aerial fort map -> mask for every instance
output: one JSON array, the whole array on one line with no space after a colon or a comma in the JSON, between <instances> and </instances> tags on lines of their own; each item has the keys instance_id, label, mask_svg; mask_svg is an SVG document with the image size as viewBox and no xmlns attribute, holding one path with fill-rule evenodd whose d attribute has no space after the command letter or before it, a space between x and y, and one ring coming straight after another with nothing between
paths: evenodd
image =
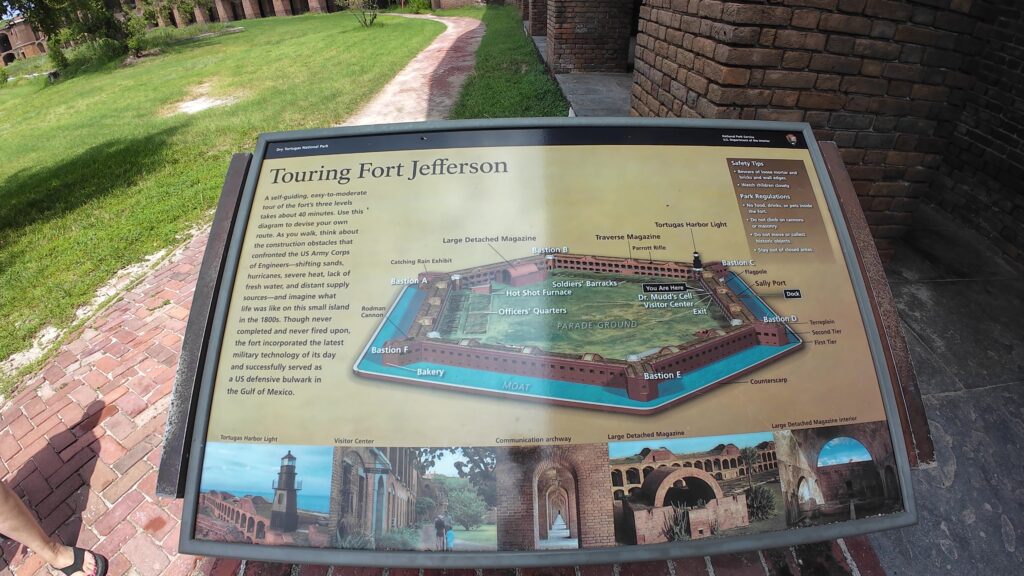
<instances>
[{"instance_id":1,"label":"aerial fort map","mask_svg":"<svg viewBox=\"0 0 1024 576\"><path fill-rule=\"evenodd\" d=\"M730 382L741 375L801 349L803 343L784 318L775 314L742 278L720 261L704 262L696 251L689 262L600 256L558 251L447 272L423 271L399 295L353 368L359 376L433 387L623 413L653 413Z\"/></svg>"}]
</instances>

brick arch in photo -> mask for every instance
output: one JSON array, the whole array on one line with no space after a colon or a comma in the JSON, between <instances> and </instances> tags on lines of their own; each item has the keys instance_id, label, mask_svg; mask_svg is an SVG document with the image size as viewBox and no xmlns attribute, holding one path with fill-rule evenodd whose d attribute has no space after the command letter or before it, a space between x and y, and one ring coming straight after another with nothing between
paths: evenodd
<instances>
[{"instance_id":1,"label":"brick arch in photo","mask_svg":"<svg viewBox=\"0 0 1024 576\"><path fill-rule=\"evenodd\" d=\"M499 550L532 550L549 546L559 511L564 512L565 533L561 535L562 541L575 539L578 546L584 548L615 545L608 452L606 445L496 447L497 535Z\"/></svg>"},{"instance_id":2,"label":"brick arch in photo","mask_svg":"<svg viewBox=\"0 0 1024 576\"><path fill-rule=\"evenodd\" d=\"M535 529L535 548L544 549L547 543L558 538L579 539L579 510L577 480L577 473L571 462L563 460L546 460L536 465L533 480L534 525ZM564 524L565 535L559 534L557 526L559 521Z\"/></svg>"},{"instance_id":3,"label":"brick arch in photo","mask_svg":"<svg viewBox=\"0 0 1024 576\"><path fill-rule=\"evenodd\" d=\"M675 468L667 467L655 470L646 478L641 488L641 492L650 497L652 506L680 505L677 501L681 496L678 492L682 490L691 490L695 492L694 497L687 500L701 499L706 502L723 498L724 494L715 478L705 471L694 468ZM687 506L693 506L694 502L686 501ZM679 486L680 482L686 486Z\"/></svg>"},{"instance_id":4,"label":"brick arch in photo","mask_svg":"<svg viewBox=\"0 0 1024 576\"><path fill-rule=\"evenodd\" d=\"M886 421L868 423L788 431L775 434L784 503L788 522L795 523L806 517L824 513L835 513L846 509L856 490L858 499L875 501L883 505L897 505L902 497L895 469L896 463ZM853 439L866 449L871 457L870 462L819 466L819 457L824 446L837 438Z\"/></svg>"}]
</instances>

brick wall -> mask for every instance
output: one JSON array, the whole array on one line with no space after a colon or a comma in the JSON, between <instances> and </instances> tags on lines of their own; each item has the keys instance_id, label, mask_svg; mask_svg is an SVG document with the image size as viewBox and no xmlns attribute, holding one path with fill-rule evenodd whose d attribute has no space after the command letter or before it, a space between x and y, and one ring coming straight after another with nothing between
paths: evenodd
<instances>
[{"instance_id":1,"label":"brick wall","mask_svg":"<svg viewBox=\"0 0 1024 576\"><path fill-rule=\"evenodd\" d=\"M529 5L529 13L527 19L529 20L530 36L536 36L546 35L547 27L547 8L548 0L527 0Z\"/></svg>"},{"instance_id":2,"label":"brick wall","mask_svg":"<svg viewBox=\"0 0 1024 576\"><path fill-rule=\"evenodd\" d=\"M697 117L805 121L811 124L820 140L834 140L840 147L883 257L890 255L893 241L907 228L918 199L928 191L973 80L971 73L985 44L973 37L978 8L966 0L751 0L646 0L641 10L635 79L631 101L632 114L644 116Z\"/></svg>"},{"instance_id":3,"label":"brick wall","mask_svg":"<svg viewBox=\"0 0 1024 576\"><path fill-rule=\"evenodd\" d=\"M553 73L584 72L625 72L628 68L628 57L633 5L632 0L549 0L547 8L547 46L549 67Z\"/></svg>"},{"instance_id":4,"label":"brick wall","mask_svg":"<svg viewBox=\"0 0 1024 576\"><path fill-rule=\"evenodd\" d=\"M975 30L975 37L984 43L984 51L973 71L977 81L966 95L963 112L955 126L930 198L943 208L986 235L1010 257L1024 264L1024 196L1020 184L1024 179L1024 33L1024 4L1018 0L994 0L976 8L982 11L981 21Z\"/></svg>"}]
</instances>

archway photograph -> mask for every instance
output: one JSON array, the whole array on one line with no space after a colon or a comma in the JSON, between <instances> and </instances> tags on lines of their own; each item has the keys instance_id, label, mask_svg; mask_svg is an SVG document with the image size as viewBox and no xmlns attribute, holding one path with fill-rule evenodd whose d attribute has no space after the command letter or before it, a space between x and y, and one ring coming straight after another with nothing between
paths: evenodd
<instances>
[{"instance_id":1,"label":"archway photograph","mask_svg":"<svg viewBox=\"0 0 1024 576\"><path fill-rule=\"evenodd\" d=\"M496 448L497 508L498 546L500 550L563 550L615 546L612 514L611 485L607 475L608 455L606 446L601 444L546 446L502 447Z\"/></svg>"},{"instance_id":2,"label":"archway photograph","mask_svg":"<svg viewBox=\"0 0 1024 576\"><path fill-rule=\"evenodd\" d=\"M777 432L775 436L780 463L780 475L784 493L786 520L789 526L806 526L845 521L897 512L903 509L893 450L885 421L861 424Z\"/></svg>"},{"instance_id":3,"label":"archway photograph","mask_svg":"<svg viewBox=\"0 0 1024 576\"><path fill-rule=\"evenodd\" d=\"M731 535L779 530L786 527L774 440L771 432L722 436L609 443L610 495L613 499L615 536L617 542L625 545L697 540L727 533Z\"/></svg>"}]
</instances>

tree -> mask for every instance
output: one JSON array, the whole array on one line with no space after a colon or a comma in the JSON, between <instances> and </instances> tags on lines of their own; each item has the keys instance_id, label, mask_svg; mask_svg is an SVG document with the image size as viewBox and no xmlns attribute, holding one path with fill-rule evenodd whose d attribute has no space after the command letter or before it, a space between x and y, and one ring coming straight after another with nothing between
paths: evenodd
<instances>
[{"instance_id":1,"label":"tree","mask_svg":"<svg viewBox=\"0 0 1024 576\"><path fill-rule=\"evenodd\" d=\"M429 517L436 508L437 504L433 499L425 496L421 496L416 499L415 504L416 518L421 521L429 519Z\"/></svg>"},{"instance_id":2,"label":"tree","mask_svg":"<svg viewBox=\"0 0 1024 576\"><path fill-rule=\"evenodd\" d=\"M63 53L63 49L71 45L102 40L112 40L123 49L127 34L122 21L115 17L113 8L107 6L103 0L0 0L0 14L16 13L25 16L32 27L46 36L51 62L60 69L67 65L67 59ZM123 8L118 5L117 9L123 12Z\"/></svg>"},{"instance_id":3,"label":"tree","mask_svg":"<svg viewBox=\"0 0 1024 576\"><path fill-rule=\"evenodd\" d=\"M458 488L448 491L448 511L451 515L454 522L462 526L466 530L471 530L483 524L484 519L487 509L487 505L472 488L468 486L460 489Z\"/></svg>"},{"instance_id":4,"label":"tree","mask_svg":"<svg viewBox=\"0 0 1024 576\"><path fill-rule=\"evenodd\" d=\"M496 503L496 478L495 473L496 459L495 450L488 448L424 448L418 450L420 471L424 473L435 467L438 461L445 453L456 454L461 454L461 459L454 464L460 478L467 479L489 507L494 507Z\"/></svg>"},{"instance_id":5,"label":"tree","mask_svg":"<svg viewBox=\"0 0 1024 576\"><path fill-rule=\"evenodd\" d=\"M489 448L462 448L463 461L456 462L455 465L460 477L468 479L479 495L490 508L496 506L496 477L495 473L496 459L496 454L494 450Z\"/></svg>"},{"instance_id":6,"label":"tree","mask_svg":"<svg viewBox=\"0 0 1024 576\"><path fill-rule=\"evenodd\" d=\"M107 6L103 0L0 0L0 13L19 14L25 16L33 28L49 37L56 35L61 29L70 29L77 35L86 36L91 39L104 38L123 40L125 33L120 21L114 16L114 9ZM118 4L117 9L125 12Z\"/></svg>"},{"instance_id":7,"label":"tree","mask_svg":"<svg viewBox=\"0 0 1024 576\"><path fill-rule=\"evenodd\" d=\"M746 476L748 480L748 487L753 488L752 480L751 476L759 461L760 456L758 450L754 447L747 446L741 449L739 459L742 464L746 467Z\"/></svg>"}]
</instances>

